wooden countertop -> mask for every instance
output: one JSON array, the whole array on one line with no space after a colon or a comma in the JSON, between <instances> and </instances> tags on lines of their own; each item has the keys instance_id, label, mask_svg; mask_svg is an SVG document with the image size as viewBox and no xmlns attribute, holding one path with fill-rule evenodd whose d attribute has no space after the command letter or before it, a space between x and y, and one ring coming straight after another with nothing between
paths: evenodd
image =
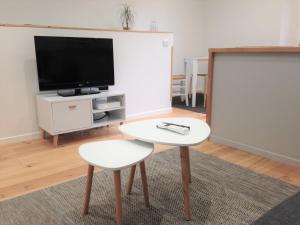
<instances>
[{"instance_id":1,"label":"wooden countertop","mask_svg":"<svg viewBox=\"0 0 300 225\"><path fill-rule=\"evenodd\" d=\"M277 47L273 46L271 47L246 47L228 48L213 48L209 49L209 53L211 54L218 53L300 53L300 47Z\"/></svg>"}]
</instances>

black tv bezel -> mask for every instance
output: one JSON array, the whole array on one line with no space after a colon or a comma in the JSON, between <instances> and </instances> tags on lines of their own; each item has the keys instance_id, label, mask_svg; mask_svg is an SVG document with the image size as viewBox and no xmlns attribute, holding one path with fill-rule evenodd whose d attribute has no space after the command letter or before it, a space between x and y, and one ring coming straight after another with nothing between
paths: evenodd
<instances>
[{"instance_id":1,"label":"black tv bezel","mask_svg":"<svg viewBox=\"0 0 300 225\"><path fill-rule=\"evenodd\" d=\"M107 87L115 84L115 80L114 59L114 49L113 38L103 38L83 37L79 37L59 36L34 36L34 42L36 58L37 73L39 86L39 90L42 91L65 90L68 89L93 88L94 87L100 87L98 88L104 87L104 89ZM111 40L112 42L112 47L113 55L112 59L113 67L113 75L111 79L106 83L104 85L103 81L95 82L89 82L91 81L83 82L62 83L49 84L41 83L40 80L40 72L38 60L38 54L36 46L36 39L38 38L56 38L69 39L67 38L74 39L84 39Z\"/></svg>"}]
</instances>

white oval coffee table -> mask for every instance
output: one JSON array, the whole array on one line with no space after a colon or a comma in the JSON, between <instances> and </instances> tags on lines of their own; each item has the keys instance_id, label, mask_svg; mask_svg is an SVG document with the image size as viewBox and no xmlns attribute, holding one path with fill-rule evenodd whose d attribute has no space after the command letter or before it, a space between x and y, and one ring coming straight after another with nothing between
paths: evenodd
<instances>
[{"instance_id":1,"label":"white oval coffee table","mask_svg":"<svg viewBox=\"0 0 300 225\"><path fill-rule=\"evenodd\" d=\"M119 130L123 133L129 136L139 140L151 143L178 146L180 147L180 152L182 175L183 186L184 206L184 211L185 219L188 220L191 218L190 211L189 183L191 182L191 175L189 155L189 146L200 144L208 138L210 134L210 129L208 125L203 121L193 118L179 117L173 118L164 118L148 120L140 121L126 124L119 127ZM190 131L187 135L183 135L157 128L157 125L162 122L165 122L183 125L190 127ZM130 177L130 184L134 178ZM134 176L134 171L130 174Z\"/></svg>"}]
</instances>

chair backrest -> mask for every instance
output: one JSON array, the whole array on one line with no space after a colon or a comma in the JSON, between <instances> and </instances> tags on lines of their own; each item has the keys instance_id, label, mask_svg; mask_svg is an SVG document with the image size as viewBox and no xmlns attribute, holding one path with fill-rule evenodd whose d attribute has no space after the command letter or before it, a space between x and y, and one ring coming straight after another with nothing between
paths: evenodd
<instances>
[{"instance_id":1,"label":"chair backrest","mask_svg":"<svg viewBox=\"0 0 300 225\"><path fill-rule=\"evenodd\" d=\"M206 60L200 60L198 64L198 74L208 74L208 59Z\"/></svg>"},{"instance_id":2,"label":"chair backrest","mask_svg":"<svg viewBox=\"0 0 300 225\"><path fill-rule=\"evenodd\" d=\"M192 64L194 60L197 60L198 64L198 74L208 74L208 58L206 57L196 57L192 58L186 58L185 61L187 68L187 74L192 74Z\"/></svg>"},{"instance_id":3,"label":"chair backrest","mask_svg":"<svg viewBox=\"0 0 300 225\"><path fill-rule=\"evenodd\" d=\"M187 94L187 77L184 75L172 75L172 96L182 96Z\"/></svg>"}]
</instances>

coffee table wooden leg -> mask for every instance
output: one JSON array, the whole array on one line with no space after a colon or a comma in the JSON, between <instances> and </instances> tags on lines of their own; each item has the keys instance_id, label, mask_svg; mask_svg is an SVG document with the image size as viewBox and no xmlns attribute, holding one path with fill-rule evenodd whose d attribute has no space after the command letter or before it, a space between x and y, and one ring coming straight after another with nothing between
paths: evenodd
<instances>
[{"instance_id":1,"label":"coffee table wooden leg","mask_svg":"<svg viewBox=\"0 0 300 225\"><path fill-rule=\"evenodd\" d=\"M114 177L115 193L115 197L116 215L116 224L118 225L122 225L122 208L121 191L121 174L120 170L116 170L118 171L114 171Z\"/></svg>"},{"instance_id":2,"label":"coffee table wooden leg","mask_svg":"<svg viewBox=\"0 0 300 225\"><path fill-rule=\"evenodd\" d=\"M182 173L183 188L184 206L184 210L185 220L189 221L191 217L190 214L190 205L189 180L189 165L188 161L189 157L189 151L188 147L184 146L183 146L181 147L180 148L181 167Z\"/></svg>"},{"instance_id":3,"label":"coffee table wooden leg","mask_svg":"<svg viewBox=\"0 0 300 225\"><path fill-rule=\"evenodd\" d=\"M93 174L94 170L94 166L90 165L88 167L88 172L86 186L85 197L84 206L84 210L83 214L85 215L88 214L89 205L90 199L91 190L92 186Z\"/></svg>"},{"instance_id":4,"label":"coffee table wooden leg","mask_svg":"<svg viewBox=\"0 0 300 225\"><path fill-rule=\"evenodd\" d=\"M187 153L188 170L189 176L189 183L191 184L192 183L191 172L190 158L189 151Z\"/></svg>"},{"instance_id":5,"label":"coffee table wooden leg","mask_svg":"<svg viewBox=\"0 0 300 225\"><path fill-rule=\"evenodd\" d=\"M135 173L136 169L136 165L135 165L131 167L129 178L127 189L127 194L131 194L133 184L134 180Z\"/></svg>"},{"instance_id":6,"label":"coffee table wooden leg","mask_svg":"<svg viewBox=\"0 0 300 225\"><path fill-rule=\"evenodd\" d=\"M149 200L148 186L147 181L146 171L145 167L145 163L143 160L140 164L141 176L142 180L143 190L144 198L146 207L150 207Z\"/></svg>"}]
</instances>

